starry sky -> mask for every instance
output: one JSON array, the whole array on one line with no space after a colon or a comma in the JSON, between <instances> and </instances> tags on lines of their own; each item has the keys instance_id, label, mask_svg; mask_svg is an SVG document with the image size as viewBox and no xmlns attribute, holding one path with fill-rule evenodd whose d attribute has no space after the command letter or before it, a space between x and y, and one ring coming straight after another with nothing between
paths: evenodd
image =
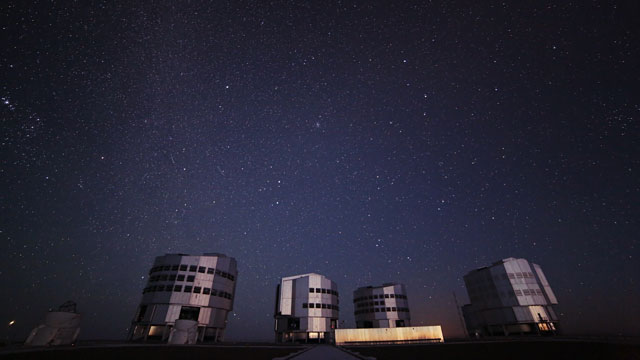
<instances>
[{"instance_id":1,"label":"starry sky","mask_svg":"<svg viewBox=\"0 0 640 360\"><path fill-rule=\"evenodd\" d=\"M337 282L341 296L341 326L354 327L352 293L357 287L392 282L406 283L414 325L441 324L446 337L462 335L453 293L461 305L468 301L462 278L467 272L506 257L523 257L542 266L558 298L561 327L568 333L640 335L640 234L639 129L640 60L637 2L406 1L400 2L344 1L186 1L128 2L6 1L0 11L1 182L0 215L0 320L17 320L13 328L0 327L0 336L25 337L47 310L71 298L83 316L81 339L124 339L155 256L171 253L222 252L237 259L239 271L234 310L229 316L227 340L272 340L275 285L284 276L316 271Z\"/></svg>"}]
</instances>

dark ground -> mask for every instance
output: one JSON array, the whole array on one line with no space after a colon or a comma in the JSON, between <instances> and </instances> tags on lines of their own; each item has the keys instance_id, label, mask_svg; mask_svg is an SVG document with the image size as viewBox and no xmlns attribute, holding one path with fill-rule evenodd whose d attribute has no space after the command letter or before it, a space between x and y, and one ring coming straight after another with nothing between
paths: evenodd
<instances>
[{"instance_id":1,"label":"dark ground","mask_svg":"<svg viewBox=\"0 0 640 360\"><path fill-rule=\"evenodd\" d=\"M249 359L271 359L275 357L282 357L302 349L302 347L294 346L254 346L248 345L196 346L138 345L104 345L86 347L80 346L76 348L70 347L63 347L52 349L44 349L37 351L25 351L18 349L14 352L0 352L0 359L51 359L80 360L107 360L136 358L141 359L172 360L225 359L232 359L236 360Z\"/></svg>"},{"instance_id":2,"label":"dark ground","mask_svg":"<svg viewBox=\"0 0 640 360\"><path fill-rule=\"evenodd\" d=\"M348 346L344 348L361 355L374 357L380 360L428 359L433 360L464 359L489 359L493 360L510 359L525 360L570 359L590 360L594 359L613 360L619 359L640 360L640 345L636 342L609 342L589 340L564 340L536 339L534 340L520 340L469 342L452 342L441 344L364 346ZM63 359L67 360L84 359L94 360L135 358L160 360L187 359L191 360L204 359L269 359L286 356L303 349L303 346L285 345L251 344L202 345L188 346L147 345L112 343L81 344L77 347L66 347L35 349L16 347L0 349L0 359Z\"/></svg>"},{"instance_id":3,"label":"dark ground","mask_svg":"<svg viewBox=\"0 0 640 360\"><path fill-rule=\"evenodd\" d=\"M379 360L422 359L445 360L452 359L471 359L475 360L484 359L498 360L503 359L526 360L530 359L540 360L553 359L584 360L601 359L605 360L624 359L640 359L640 344L620 343L611 343L591 341L549 340L526 340L524 341L499 341L433 344L415 345L360 346L350 346L346 347L349 351L357 352L364 356L370 356L375 357Z\"/></svg>"}]
</instances>

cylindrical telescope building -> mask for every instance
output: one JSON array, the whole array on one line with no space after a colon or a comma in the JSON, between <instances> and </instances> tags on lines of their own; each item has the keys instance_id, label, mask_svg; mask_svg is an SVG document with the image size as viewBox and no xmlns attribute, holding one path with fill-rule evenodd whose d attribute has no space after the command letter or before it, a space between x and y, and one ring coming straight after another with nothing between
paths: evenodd
<instances>
[{"instance_id":1,"label":"cylindrical telescope building","mask_svg":"<svg viewBox=\"0 0 640 360\"><path fill-rule=\"evenodd\" d=\"M311 342L334 343L334 330L338 327L339 309L338 291L336 283L322 275L310 273L309 274L299 275L282 278L280 283L277 287L276 296L275 324L276 342Z\"/></svg>"},{"instance_id":2,"label":"cylindrical telescope building","mask_svg":"<svg viewBox=\"0 0 640 360\"><path fill-rule=\"evenodd\" d=\"M410 326L410 315L407 295L404 284L388 283L381 286L373 286L361 287L354 291L354 312L357 328L381 328L404 327Z\"/></svg>"},{"instance_id":3,"label":"cylindrical telescope building","mask_svg":"<svg viewBox=\"0 0 640 360\"><path fill-rule=\"evenodd\" d=\"M135 341L145 341L149 340L168 341L177 319L197 321L197 342L215 342L223 340L228 314L233 308L233 304L237 275L237 264L235 259L219 253L207 253L203 255L195 256L180 254L169 254L157 257L150 271L147 285L144 289L141 303L132 322L129 339Z\"/></svg>"}]
</instances>

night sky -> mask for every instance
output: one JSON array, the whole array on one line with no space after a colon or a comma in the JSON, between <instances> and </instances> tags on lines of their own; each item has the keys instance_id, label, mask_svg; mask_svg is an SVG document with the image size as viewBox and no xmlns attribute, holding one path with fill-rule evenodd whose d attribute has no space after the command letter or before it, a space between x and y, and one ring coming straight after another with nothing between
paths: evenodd
<instances>
[{"instance_id":1,"label":"night sky","mask_svg":"<svg viewBox=\"0 0 640 360\"><path fill-rule=\"evenodd\" d=\"M461 304L468 301L462 277L471 270L513 255L540 264L558 297L561 326L568 334L640 334L640 155L640 39L638 2L529 2L441 1L427 2L315 1L143 2L4 1L1 7L0 104L1 121L0 304L1 336L25 337L47 310L71 299L83 315L81 339L125 338L155 256L171 253L222 252L237 259L239 271L234 310L229 316L227 340L272 340L275 287L281 277L317 271L338 283L343 326L354 327L352 291L360 287L398 281L407 285L413 325L441 324L446 337L462 335L452 292Z\"/></svg>"}]
</instances>

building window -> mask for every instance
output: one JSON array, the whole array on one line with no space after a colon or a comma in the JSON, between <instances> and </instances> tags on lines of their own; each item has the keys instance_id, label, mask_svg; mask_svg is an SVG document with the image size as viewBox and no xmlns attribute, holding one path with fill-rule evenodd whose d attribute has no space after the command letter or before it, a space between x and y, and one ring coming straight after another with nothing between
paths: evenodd
<instances>
[{"instance_id":1,"label":"building window","mask_svg":"<svg viewBox=\"0 0 640 360\"><path fill-rule=\"evenodd\" d=\"M216 269L215 272L216 275L221 275L221 271L218 269Z\"/></svg>"},{"instance_id":2,"label":"building window","mask_svg":"<svg viewBox=\"0 0 640 360\"><path fill-rule=\"evenodd\" d=\"M316 288L316 293L321 293L321 289L320 288Z\"/></svg>"},{"instance_id":3,"label":"building window","mask_svg":"<svg viewBox=\"0 0 640 360\"><path fill-rule=\"evenodd\" d=\"M300 319L298 318L288 318L287 321L287 330L296 330L300 329Z\"/></svg>"},{"instance_id":4,"label":"building window","mask_svg":"<svg viewBox=\"0 0 640 360\"><path fill-rule=\"evenodd\" d=\"M207 270L207 274L214 274L215 270L214 268L208 268Z\"/></svg>"},{"instance_id":5,"label":"building window","mask_svg":"<svg viewBox=\"0 0 640 360\"><path fill-rule=\"evenodd\" d=\"M196 272L197 270L197 265L190 265L189 267L189 271L192 272Z\"/></svg>"},{"instance_id":6,"label":"building window","mask_svg":"<svg viewBox=\"0 0 640 360\"><path fill-rule=\"evenodd\" d=\"M230 281L234 281L235 279L234 275L230 274L228 274L228 278Z\"/></svg>"},{"instance_id":7,"label":"building window","mask_svg":"<svg viewBox=\"0 0 640 360\"><path fill-rule=\"evenodd\" d=\"M217 290L215 289L211 289L211 296L217 296Z\"/></svg>"},{"instance_id":8,"label":"building window","mask_svg":"<svg viewBox=\"0 0 640 360\"><path fill-rule=\"evenodd\" d=\"M392 311L395 312L397 311L396 307L392 307Z\"/></svg>"},{"instance_id":9,"label":"building window","mask_svg":"<svg viewBox=\"0 0 640 360\"><path fill-rule=\"evenodd\" d=\"M395 298L395 294L390 294L390 298Z\"/></svg>"},{"instance_id":10,"label":"building window","mask_svg":"<svg viewBox=\"0 0 640 360\"><path fill-rule=\"evenodd\" d=\"M197 286L195 286L193 290L193 293L199 293L197 294L201 293L201 287Z\"/></svg>"},{"instance_id":11,"label":"building window","mask_svg":"<svg viewBox=\"0 0 640 360\"><path fill-rule=\"evenodd\" d=\"M314 303L309 303L308 306L310 308L314 308Z\"/></svg>"},{"instance_id":12,"label":"building window","mask_svg":"<svg viewBox=\"0 0 640 360\"><path fill-rule=\"evenodd\" d=\"M171 266L169 265L167 265L163 267L164 272L165 271L169 271L171 268Z\"/></svg>"},{"instance_id":13,"label":"building window","mask_svg":"<svg viewBox=\"0 0 640 360\"><path fill-rule=\"evenodd\" d=\"M169 276L169 281L175 281L176 279L176 275L174 274L170 275Z\"/></svg>"},{"instance_id":14,"label":"building window","mask_svg":"<svg viewBox=\"0 0 640 360\"><path fill-rule=\"evenodd\" d=\"M190 320L198 321L200 309L201 308L197 307L182 306L181 309L179 316L179 319L183 319Z\"/></svg>"},{"instance_id":15,"label":"building window","mask_svg":"<svg viewBox=\"0 0 640 360\"><path fill-rule=\"evenodd\" d=\"M322 308L321 304L319 303L314 304L316 305L316 308Z\"/></svg>"},{"instance_id":16,"label":"building window","mask_svg":"<svg viewBox=\"0 0 640 360\"><path fill-rule=\"evenodd\" d=\"M321 289L321 293L326 294L327 292L327 290L323 288Z\"/></svg>"},{"instance_id":17,"label":"building window","mask_svg":"<svg viewBox=\"0 0 640 360\"><path fill-rule=\"evenodd\" d=\"M173 291L176 292L181 292L182 290L182 286L180 285L175 285Z\"/></svg>"},{"instance_id":18,"label":"building window","mask_svg":"<svg viewBox=\"0 0 640 360\"><path fill-rule=\"evenodd\" d=\"M314 288L309 288L309 293L314 293Z\"/></svg>"},{"instance_id":19,"label":"building window","mask_svg":"<svg viewBox=\"0 0 640 360\"><path fill-rule=\"evenodd\" d=\"M164 285L158 285L156 289L156 291L164 291Z\"/></svg>"},{"instance_id":20,"label":"building window","mask_svg":"<svg viewBox=\"0 0 640 360\"><path fill-rule=\"evenodd\" d=\"M185 275L178 275L177 277L177 281L184 281L185 277Z\"/></svg>"},{"instance_id":21,"label":"building window","mask_svg":"<svg viewBox=\"0 0 640 360\"><path fill-rule=\"evenodd\" d=\"M172 266L171 270L173 271L177 271L179 267L179 265L172 265Z\"/></svg>"},{"instance_id":22,"label":"building window","mask_svg":"<svg viewBox=\"0 0 640 360\"><path fill-rule=\"evenodd\" d=\"M308 304L307 303L303 303L302 306L302 308L308 308Z\"/></svg>"},{"instance_id":23,"label":"building window","mask_svg":"<svg viewBox=\"0 0 640 360\"><path fill-rule=\"evenodd\" d=\"M321 307L324 309L328 308L327 307L327 305L323 303L322 305L321 303Z\"/></svg>"},{"instance_id":24,"label":"building window","mask_svg":"<svg viewBox=\"0 0 640 360\"><path fill-rule=\"evenodd\" d=\"M161 275L160 278L161 281L167 281L168 277L168 275Z\"/></svg>"},{"instance_id":25,"label":"building window","mask_svg":"<svg viewBox=\"0 0 640 360\"><path fill-rule=\"evenodd\" d=\"M391 308L389 307L387 307L386 310L386 312L391 312Z\"/></svg>"},{"instance_id":26,"label":"building window","mask_svg":"<svg viewBox=\"0 0 640 360\"><path fill-rule=\"evenodd\" d=\"M198 272L201 273L205 273L206 271L206 267L202 267L202 266L198 268Z\"/></svg>"},{"instance_id":27,"label":"building window","mask_svg":"<svg viewBox=\"0 0 640 360\"><path fill-rule=\"evenodd\" d=\"M384 296L385 298L389 298L389 294L385 294Z\"/></svg>"},{"instance_id":28,"label":"building window","mask_svg":"<svg viewBox=\"0 0 640 360\"><path fill-rule=\"evenodd\" d=\"M187 271L188 266L185 264L181 264L180 267L180 271Z\"/></svg>"},{"instance_id":29,"label":"building window","mask_svg":"<svg viewBox=\"0 0 640 360\"><path fill-rule=\"evenodd\" d=\"M191 286L184 286L184 292L188 292L188 293L192 292L193 287Z\"/></svg>"},{"instance_id":30,"label":"building window","mask_svg":"<svg viewBox=\"0 0 640 360\"><path fill-rule=\"evenodd\" d=\"M194 282L195 276L193 275L189 275L188 277L187 275L187 280L185 281L190 282Z\"/></svg>"}]
</instances>

